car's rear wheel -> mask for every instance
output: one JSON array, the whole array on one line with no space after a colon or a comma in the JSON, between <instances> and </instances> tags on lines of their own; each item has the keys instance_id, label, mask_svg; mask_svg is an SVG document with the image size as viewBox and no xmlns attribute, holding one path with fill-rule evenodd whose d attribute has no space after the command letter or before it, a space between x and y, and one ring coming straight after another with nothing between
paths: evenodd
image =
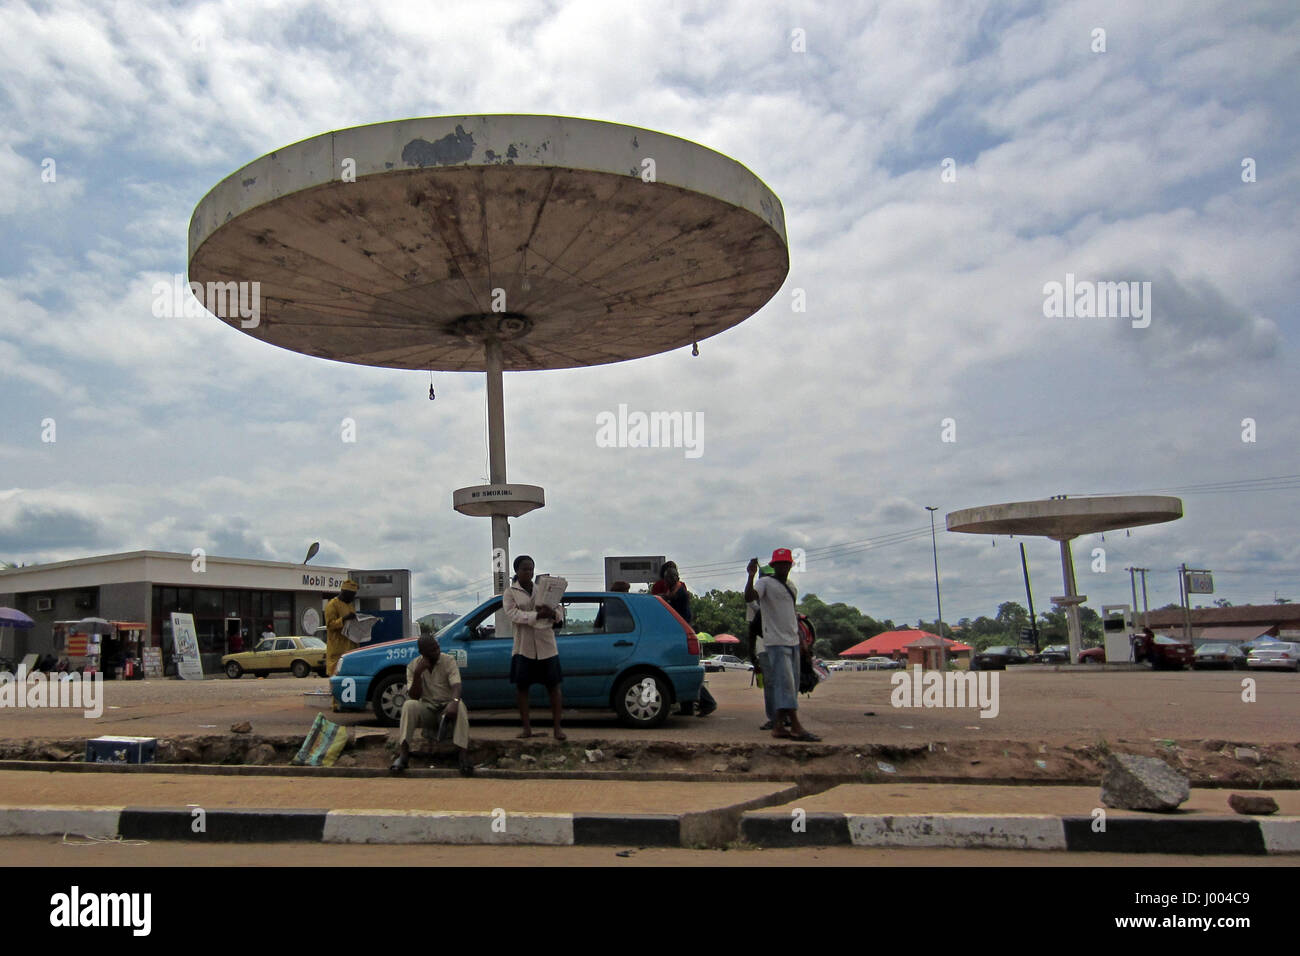
<instances>
[{"instance_id":1,"label":"car's rear wheel","mask_svg":"<svg viewBox=\"0 0 1300 956\"><path fill-rule=\"evenodd\" d=\"M301 679L308 677L311 672L310 666L306 661L300 660L295 660L291 666L291 671L294 676Z\"/></svg>"},{"instance_id":2,"label":"car's rear wheel","mask_svg":"<svg viewBox=\"0 0 1300 956\"><path fill-rule=\"evenodd\" d=\"M239 679L243 675L243 670L240 664L235 661L230 661L225 668L226 675L231 679Z\"/></svg>"},{"instance_id":3,"label":"car's rear wheel","mask_svg":"<svg viewBox=\"0 0 1300 956\"><path fill-rule=\"evenodd\" d=\"M372 709L381 724L395 727L400 721L402 707L407 699L405 675L400 672L394 672L380 679L374 688L372 695Z\"/></svg>"},{"instance_id":4,"label":"car's rear wheel","mask_svg":"<svg viewBox=\"0 0 1300 956\"><path fill-rule=\"evenodd\" d=\"M621 722L631 727L647 729L661 726L668 717L673 704L672 686L663 678L652 674L639 673L630 675L620 683L614 697L614 706Z\"/></svg>"}]
</instances>

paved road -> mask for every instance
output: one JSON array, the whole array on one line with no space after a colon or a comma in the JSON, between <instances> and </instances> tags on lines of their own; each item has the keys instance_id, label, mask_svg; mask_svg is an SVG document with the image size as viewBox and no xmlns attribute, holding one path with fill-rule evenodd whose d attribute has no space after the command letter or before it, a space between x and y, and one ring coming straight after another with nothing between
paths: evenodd
<instances>
[{"instance_id":1,"label":"paved road","mask_svg":"<svg viewBox=\"0 0 1300 956\"><path fill-rule=\"evenodd\" d=\"M974 709L894 708L889 701L893 689L890 672L847 672L836 674L800 704L804 721L830 744L917 744L935 740L1025 740L1088 745L1100 739L1213 738L1260 743L1294 743L1300 719L1300 675L1284 672L1057 672L1035 667L1019 667L998 673L999 712L996 718L980 718ZM225 733L234 722L249 720L258 734L305 734L316 712L304 706L303 692L326 688L324 678L243 680L106 682L106 706L101 718L90 722L77 711L12 709L0 714L0 739L128 734L151 735ZM710 718L675 717L656 731L636 731L621 727L611 713L581 712L565 717L575 739L656 739L701 743L761 742L769 739L757 729L763 719L761 690L750 686L748 673L728 672L709 675L709 685L720 706ZM475 712L474 735L479 738L509 738L519 730L517 714ZM1247 676L1256 681L1256 701L1242 701L1242 680ZM370 714L343 715L343 722L360 726L376 726ZM542 713L536 710L533 720L543 728Z\"/></svg>"},{"instance_id":2,"label":"paved road","mask_svg":"<svg viewBox=\"0 0 1300 956\"><path fill-rule=\"evenodd\" d=\"M295 844L90 843L70 836L68 844L55 837L0 838L0 856L7 866L111 867L152 866L454 866L458 867L495 866L738 867L773 866L897 867L916 866L1017 867L1121 867L1226 866L1258 867L1295 866L1295 857L1209 856L1022 851L925 849L885 850L848 847L797 849L695 850L674 848L596 847L370 846Z\"/></svg>"}]
</instances>

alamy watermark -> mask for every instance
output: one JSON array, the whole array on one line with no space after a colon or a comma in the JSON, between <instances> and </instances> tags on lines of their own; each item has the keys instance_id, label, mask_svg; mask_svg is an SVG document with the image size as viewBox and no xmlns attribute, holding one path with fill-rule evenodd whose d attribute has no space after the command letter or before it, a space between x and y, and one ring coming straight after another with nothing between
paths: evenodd
<instances>
[{"instance_id":1,"label":"alamy watermark","mask_svg":"<svg viewBox=\"0 0 1300 956\"><path fill-rule=\"evenodd\" d=\"M620 402L617 413L604 410L596 415L596 446L602 448L683 448L686 459L700 458L703 453L703 412L628 412L628 405Z\"/></svg>"},{"instance_id":2,"label":"alamy watermark","mask_svg":"<svg viewBox=\"0 0 1300 956\"><path fill-rule=\"evenodd\" d=\"M154 283L151 290L153 294L152 313L157 318L197 318L203 316L205 310L224 319L239 319L241 329L256 328L260 323L260 281L244 282L225 282L209 281L205 285L196 281L186 283L182 275L174 274L170 282L163 280Z\"/></svg>"},{"instance_id":3,"label":"alamy watermark","mask_svg":"<svg viewBox=\"0 0 1300 956\"><path fill-rule=\"evenodd\" d=\"M1065 283L1050 281L1043 286L1043 315L1049 318L1129 318L1133 328L1148 328L1152 318L1151 281L1095 282L1088 280L1076 280L1074 273L1066 273Z\"/></svg>"},{"instance_id":4,"label":"alamy watermark","mask_svg":"<svg viewBox=\"0 0 1300 956\"><path fill-rule=\"evenodd\" d=\"M67 893L56 893L51 896L49 922L55 928L108 927L130 928L134 936L148 936L151 931L152 894L147 892L98 893L81 891L79 886L73 885Z\"/></svg>"},{"instance_id":5,"label":"alamy watermark","mask_svg":"<svg viewBox=\"0 0 1300 956\"><path fill-rule=\"evenodd\" d=\"M103 673L88 675L74 673L58 673L50 675L40 672L28 674L26 667L20 664L15 673L0 672L0 709L12 708L51 709L82 709L84 718L96 719L103 715Z\"/></svg>"},{"instance_id":6,"label":"alamy watermark","mask_svg":"<svg viewBox=\"0 0 1300 956\"><path fill-rule=\"evenodd\" d=\"M890 698L891 705L896 708L931 707L957 708L980 707L979 718L995 718L999 712L999 673L987 671L924 671L920 665L914 665L910 675L905 671L898 671L891 675L892 692Z\"/></svg>"}]
</instances>

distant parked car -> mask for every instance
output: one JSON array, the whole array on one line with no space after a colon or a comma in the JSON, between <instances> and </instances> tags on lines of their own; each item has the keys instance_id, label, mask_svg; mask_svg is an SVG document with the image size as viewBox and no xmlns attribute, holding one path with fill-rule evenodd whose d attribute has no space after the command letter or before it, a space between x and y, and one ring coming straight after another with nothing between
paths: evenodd
<instances>
[{"instance_id":1,"label":"distant parked car","mask_svg":"<svg viewBox=\"0 0 1300 956\"><path fill-rule=\"evenodd\" d=\"M221 658L222 667L229 678L238 679L247 671L261 678L274 671L287 671L293 673L295 677L304 678L314 671L325 677L326 644L320 638L306 636L289 636L262 639L252 651L226 655Z\"/></svg>"},{"instance_id":2,"label":"distant parked car","mask_svg":"<svg viewBox=\"0 0 1300 956\"><path fill-rule=\"evenodd\" d=\"M1300 643L1288 642L1275 642L1266 644L1261 644L1252 649L1246 661L1248 668L1285 668L1300 672Z\"/></svg>"},{"instance_id":3,"label":"distant parked car","mask_svg":"<svg viewBox=\"0 0 1300 956\"><path fill-rule=\"evenodd\" d=\"M701 659L701 664L705 665L706 670L734 670L753 671L753 665L733 655L723 654Z\"/></svg>"},{"instance_id":4,"label":"distant parked car","mask_svg":"<svg viewBox=\"0 0 1300 956\"><path fill-rule=\"evenodd\" d=\"M1240 649L1248 655L1252 651L1256 649L1267 649L1267 646L1272 644L1287 643L1273 636L1264 635L1257 638L1252 641L1245 642L1239 645Z\"/></svg>"},{"instance_id":5,"label":"distant parked car","mask_svg":"<svg viewBox=\"0 0 1300 956\"><path fill-rule=\"evenodd\" d=\"M1243 669L1247 666L1246 662L1247 656L1237 645L1226 643L1205 643L1195 650L1192 665L1193 669L1210 669L1214 668L1233 669Z\"/></svg>"},{"instance_id":6,"label":"distant parked car","mask_svg":"<svg viewBox=\"0 0 1300 956\"><path fill-rule=\"evenodd\" d=\"M1034 655L1036 662L1043 663L1069 663L1069 644L1063 644L1061 645L1051 645L1045 648L1038 654Z\"/></svg>"},{"instance_id":7,"label":"distant parked car","mask_svg":"<svg viewBox=\"0 0 1300 956\"><path fill-rule=\"evenodd\" d=\"M972 662L972 670L996 670L1005 669L1008 665L1032 663L1032 655L1024 648L1013 646L992 646L976 654Z\"/></svg>"},{"instance_id":8,"label":"distant parked car","mask_svg":"<svg viewBox=\"0 0 1300 956\"><path fill-rule=\"evenodd\" d=\"M1167 635L1155 635L1152 641L1145 645L1145 660L1154 669L1182 669L1192 664L1194 652L1192 644ZM1080 663L1101 663L1106 661L1104 646L1099 646L1082 651L1079 658Z\"/></svg>"},{"instance_id":9,"label":"distant parked car","mask_svg":"<svg viewBox=\"0 0 1300 956\"><path fill-rule=\"evenodd\" d=\"M883 656L874 656L868 658L862 662L863 669L870 670L883 669L887 670L894 669L903 669L905 666L904 662Z\"/></svg>"},{"instance_id":10,"label":"distant parked car","mask_svg":"<svg viewBox=\"0 0 1300 956\"><path fill-rule=\"evenodd\" d=\"M1192 644L1170 636L1156 634L1146 649L1146 658L1153 669L1181 669L1191 666L1195 654Z\"/></svg>"}]
</instances>

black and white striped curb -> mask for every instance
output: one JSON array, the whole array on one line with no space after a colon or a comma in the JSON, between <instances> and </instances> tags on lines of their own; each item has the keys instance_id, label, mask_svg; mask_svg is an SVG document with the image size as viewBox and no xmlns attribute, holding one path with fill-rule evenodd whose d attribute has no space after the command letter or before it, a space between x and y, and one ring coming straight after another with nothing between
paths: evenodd
<instances>
[{"instance_id":1,"label":"black and white striped curb","mask_svg":"<svg viewBox=\"0 0 1300 956\"><path fill-rule=\"evenodd\" d=\"M866 815L830 813L751 811L742 816L741 835L749 843L766 847L794 847L846 845L882 848L915 847L1012 849L1136 853L1269 855L1300 852L1300 817L1228 817L1108 816L1101 831L1092 817L1019 814L996 815L965 813Z\"/></svg>"},{"instance_id":2,"label":"black and white striped curb","mask_svg":"<svg viewBox=\"0 0 1300 956\"><path fill-rule=\"evenodd\" d=\"M135 807L0 807L0 836L78 835L96 839L208 842L314 842L360 844L476 844L681 846L683 841L680 816L673 814L582 814L558 813L385 810L218 809Z\"/></svg>"},{"instance_id":3,"label":"black and white striped curb","mask_svg":"<svg viewBox=\"0 0 1300 956\"><path fill-rule=\"evenodd\" d=\"M588 845L683 846L682 818L675 814L595 814L389 810L218 809L133 807L0 807L0 837L77 835L102 840L122 839L199 842L314 842L351 844ZM965 813L870 815L749 811L741 818L740 835L748 844L776 848L846 845L882 848L974 848L1141 853L1258 855L1300 853L1300 817L1108 817L1101 831L1091 816L1062 817L1049 815Z\"/></svg>"}]
</instances>

